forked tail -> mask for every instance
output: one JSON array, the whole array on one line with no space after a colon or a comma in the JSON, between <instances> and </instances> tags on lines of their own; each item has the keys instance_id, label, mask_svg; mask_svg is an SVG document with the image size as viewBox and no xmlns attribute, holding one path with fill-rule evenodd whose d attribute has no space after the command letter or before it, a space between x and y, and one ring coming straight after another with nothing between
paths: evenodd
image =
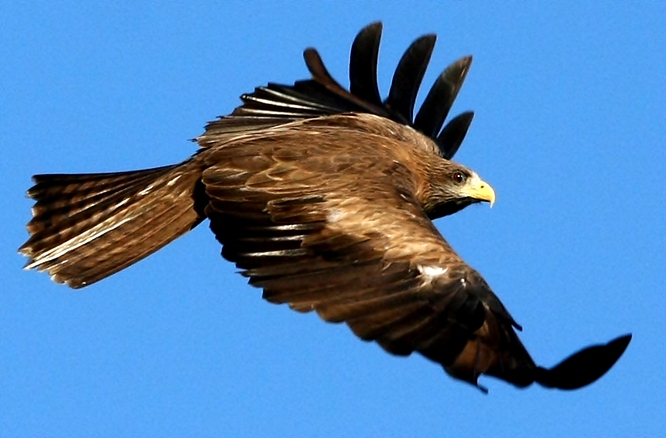
<instances>
[{"instance_id":1,"label":"forked tail","mask_svg":"<svg viewBox=\"0 0 666 438\"><path fill-rule=\"evenodd\" d=\"M33 219L26 225L31 238L18 250L30 259L25 268L48 272L54 281L78 288L89 285L127 267L154 252L199 224L204 218L203 209L206 198L200 185L201 170L194 159L181 164L145 170L114 173L37 175L33 177L35 184L27 193L36 202L32 209Z\"/></svg>"}]
</instances>

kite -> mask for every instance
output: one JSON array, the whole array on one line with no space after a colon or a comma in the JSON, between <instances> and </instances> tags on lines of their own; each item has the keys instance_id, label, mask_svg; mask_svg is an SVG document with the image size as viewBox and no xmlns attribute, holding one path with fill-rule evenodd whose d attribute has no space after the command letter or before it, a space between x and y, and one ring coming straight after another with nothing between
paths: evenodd
<instances>
[{"instance_id":1,"label":"kite","mask_svg":"<svg viewBox=\"0 0 666 438\"><path fill-rule=\"evenodd\" d=\"M375 342L391 354L405 356L416 352L441 365L449 375L479 387L478 378L485 373L522 388L536 382L548 388L575 389L594 382L613 366L628 346L631 334L582 350L550 369L536 365L516 334L521 328L481 276L460 258L435 227L431 220L455 213L471 204L495 201L495 190L474 171L451 160L469 128L473 114L466 111L443 125L470 66L472 57L463 57L439 75L414 117L415 99L436 40L433 34L416 39L398 63L387 99L381 99L377 84L377 59L382 28L379 22L362 29L351 47L349 90L341 86L327 71L316 49L307 49L303 55L313 78L288 85L268 84L240 97L243 103L230 114L208 124L203 135L195 139L201 148L190 158L179 164L144 170L114 173L36 175L27 195L35 200L28 228L30 238L19 250L29 258L26 268L48 272L53 280L77 288L88 286L148 256L206 220L222 248L222 256L236 265L252 286L263 289L263 298L272 303L287 304L298 312L315 312L327 322L344 323L362 340Z\"/></svg>"}]
</instances>

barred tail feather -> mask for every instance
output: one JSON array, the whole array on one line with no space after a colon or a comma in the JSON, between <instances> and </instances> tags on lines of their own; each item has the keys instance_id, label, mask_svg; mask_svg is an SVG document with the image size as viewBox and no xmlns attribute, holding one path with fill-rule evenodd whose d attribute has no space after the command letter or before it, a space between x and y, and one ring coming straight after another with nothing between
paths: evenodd
<instances>
[{"instance_id":1,"label":"barred tail feather","mask_svg":"<svg viewBox=\"0 0 666 438\"><path fill-rule=\"evenodd\" d=\"M19 251L30 259L25 268L48 272L55 281L77 289L92 284L142 259L190 230L203 220L203 204L205 196L199 182L201 172L194 161L190 160L182 164L129 172L67 175L38 175L33 177L35 184L27 194L36 201L32 211L33 217L27 227L31 236Z\"/></svg>"}]
</instances>

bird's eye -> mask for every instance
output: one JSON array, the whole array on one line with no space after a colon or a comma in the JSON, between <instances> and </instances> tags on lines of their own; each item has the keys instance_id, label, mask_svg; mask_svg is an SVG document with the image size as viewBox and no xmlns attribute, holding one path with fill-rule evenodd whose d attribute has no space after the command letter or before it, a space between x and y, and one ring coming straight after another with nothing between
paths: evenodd
<instances>
[{"instance_id":1,"label":"bird's eye","mask_svg":"<svg viewBox=\"0 0 666 438\"><path fill-rule=\"evenodd\" d=\"M457 171L452 174L452 178L456 183L460 184L466 181L466 177L462 172L458 171Z\"/></svg>"}]
</instances>

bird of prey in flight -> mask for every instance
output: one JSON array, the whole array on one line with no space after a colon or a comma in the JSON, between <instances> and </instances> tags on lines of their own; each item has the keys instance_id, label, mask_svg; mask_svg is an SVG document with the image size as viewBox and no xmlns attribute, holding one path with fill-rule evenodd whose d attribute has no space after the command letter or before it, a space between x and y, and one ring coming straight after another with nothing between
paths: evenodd
<instances>
[{"instance_id":1,"label":"bird of prey in flight","mask_svg":"<svg viewBox=\"0 0 666 438\"><path fill-rule=\"evenodd\" d=\"M377 342L386 351L399 356L417 352L442 366L449 375L477 386L480 374L493 376L522 388L535 382L552 388L575 389L590 384L611 368L627 347L632 335L583 349L551 368L537 366L516 334L521 328L479 273L460 258L431 222L476 203L496 200L491 186L469 168L451 161L466 133L474 114L466 111L443 124L472 62L467 56L450 65L436 80L415 116L414 102L436 40L434 34L418 38L407 50L397 66L387 98L382 100L377 85L377 62L382 23L374 23L361 30L351 46L349 90L332 79L316 50L309 48L303 54L312 78L289 85L268 84L240 97L243 103L232 113L208 124L204 133L196 139L200 149L183 163L151 169L116 173L36 175L27 195L35 200L28 228L30 237L19 251L29 259L26 268L49 272L53 280L77 288L88 286L146 257L207 219L226 259L234 263L253 286L263 289L263 297L271 303L285 303L298 312L315 311L325 321L347 324L360 339Z\"/></svg>"}]
</instances>

